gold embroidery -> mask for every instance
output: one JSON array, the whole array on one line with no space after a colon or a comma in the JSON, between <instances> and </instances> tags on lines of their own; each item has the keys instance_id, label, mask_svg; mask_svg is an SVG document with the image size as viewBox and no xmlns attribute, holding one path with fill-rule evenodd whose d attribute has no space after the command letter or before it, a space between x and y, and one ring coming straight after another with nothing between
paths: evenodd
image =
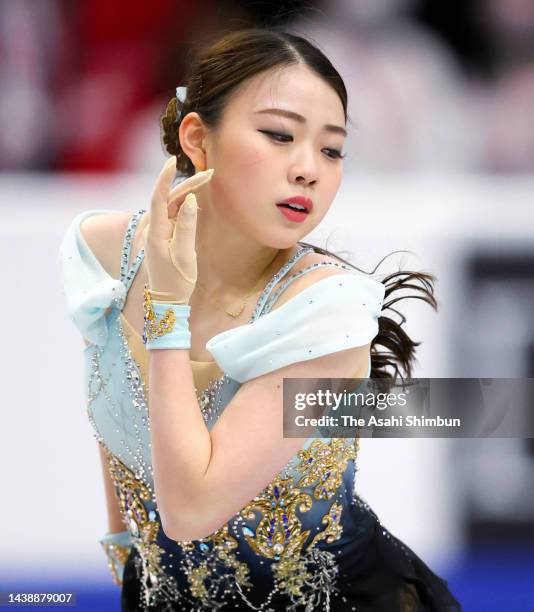
<instances>
[{"instance_id":1,"label":"gold embroidery","mask_svg":"<svg viewBox=\"0 0 534 612\"><path fill-rule=\"evenodd\" d=\"M138 551L142 562L141 593L146 605L151 605L163 596L169 600L177 600L179 595L174 578L166 574L161 567L161 558L164 551L156 542L159 526L159 522L149 517L145 507L142 501L151 501L151 495L147 486L140 480L114 455L104 447L111 477L118 494L120 511L132 535L132 542Z\"/></svg>"},{"instance_id":2,"label":"gold embroidery","mask_svg":"<svg viewBox=\"0 0 534 612\"><path fill-rule=\"evenodd\" d=\"M245 519L254 519L257 512L262 516L254 533L248 526L243 529L245 539L256 553L273 560L272 571L276 589L288 594L294 605L305 604L307 595L303 590L304 585L319 598L323 589L335 589L333 584L321 585L321 567L333 581L336 571L335 561L331 552L313 549L321 541L331 544L342 536L341 518L343 505L334 500L320 521L326 528L314 536L310 544L304 549L305 542L310 532L302 529L302 524L295 511L308 512L312 507L314 498L318 500L331 499L340 487L343 473L349 460L355 460L358 446L352 439L332 439L328 441L317 439L306 449L299 451L295 477L279 475L264 491L240 512ZM298 487L313 487L313 497Z\"/></svg>"},{"instance_id":3,"label":"gold embroidery","mask_svg":"<svg viewBox=\"0 0 534 612\"><path fill-rule=\"evenodd\" d=\"M295 471L291 476L287 468L238 514L243 520L260 518L255 531L246 526L242 528L243 537L256 554L273 561L272 570L275 591L287 594L293 602L307 602L307 596L320 598L324 589L335 589L334 584L315 583L321 566L333 582L335 575L335 561L331 552L314 548L321 542L330 544L342 536L341 518L343 505L334 500L321 519L324 529L316 534L309 545L304 547L311 530L303 528L302 521L296 512L305 513L311 510L315 500L328 500L333 498L340 486L348 461L356 457L358 446L357 439L317 439L298 453L296 463L290 463ZM106 450L112 478L117 487L121 512L132 533L132 540L139 552L143 568L144 599L147 604L156 601L155 597L165 595L168 601L180 598L174 579L163 571L161 564L163 550L155 543L160 523L149 518L143 501L151 501L150 490L116 457ZM220 571L217 561L226 567L234 570L232 574L236 587L252 587L249 578L250 570L247 564L238 560L236 553L238 542L229 532L229 522L203 540L177 542L184 554L183 561L191 595L208 605L215 600L216 594L210 586L217 583Z\"/></svg>"},{"instance_id":4,"label":"gold embroidery","mask_svg":"<svg viewBox=\"0 0 534 612\"><path fill-rule=\"evenodd\" d=\"M226 524L211 536L218 558L221 559L226 566L235 569L235 573L236 581L243 586L252 586L248 581L249 569L245 562L239 562L233 552L238 546L237 540L228 534L228 524Z\"/></svg>"},{"instance_id":5,"label":"gold embroidery","mask_svg":"<svg viewBox=\"0 0 534 612\"><path fill-rule=\"evenodd\" d=\"M296 514L297 509L304 513L312 508L312 498L306 493L302 492L297 488L291 486L293 478L284 478L279 477L264 490L263 495L250 502L241 512L242 517L254 520L256 511L260 513L261 518L255 533L247 527L244 528L243 533L247 542L256 553L271 559L278 559L283 555L290 556L299 553L310 531L302 531L301 523Z\"/></svg>"},{"instance_id":6,"label":"gold embroidery","mask_svg":"<svg viewBox=\"0 0 534 612\"><path fill-rule=\"evenodd\" d=\"M339 524L342 512L342 505L336 502L334 502L331 506L327 514L323 515L321 522L327 526L323 531L318 533L313 539L310 545L311 548L318 542L324 539L328 545L341 537L342 531L341 525Z\"/></svg>"},{"instance_id":7,"label":"gold embroidery","mask_svg":"<svg viewBox=\"0 0 534 612\"><path fill-rule=\"evenodd\" d=\"M146 284L144 290L144 310L145 324L143 340L145 344L173 331L176 320L176 315L172 307L167 308L159 320L158 320L153 307L151 292Z\"/></svg>"},{"instance_id":8,"label":"gold embroidery","mask_svg":"<svg viewBox=\"0 0 534 612\"><path fill-rule=\"evenodd\" d=\"M303 474L297 484L302 487L311 486L318 481L313 493L316 499L331 499L335 494L341 483L342 476L347 466L347 461L355 459L356 450L350 438L332 438L328 444L320 439L314 440L308 449L301 450L298 454L301 461L295 468Z\"/></svg>"},{"instance_id":9,"label":"gold embroidery","mask_svg":"<svg viewBox=\"0 0 534 612\"><path fill-rule=\"evenodd\" d=\"M208 592L205 586L205 581L212 573L205 560L200 565L190 571L188 578L191 594L199 599L206 600L208 596Z\"/></svg>"},{"instance_id":10,"label":"gold embroidery","mask_svg":"<svg viewBox=\"0 0 534 612\"><path fill-rule=\"evenodd\" d=\"M104 448L108 462L111 477L118 491L119 505L123 519L128 526L131 532L134 537L140 537L145 536L144 539L151 540L155 539L158 527L158 523L154 521L149 521L146 510L142 501L151 501L151 495L147 486L141 481L114 455Z\"/></svg>"},{"instance_id":11,"label":"gold embroidery","mask_svg":"<svg viewBox=\"0 0 534 612\"><path fill-rule=\"evenodd\" d=\"M302 587L312 579L312 574L308 570L308 563L304 557L299 556L297 557L285 557L277 563L273 565L273 575L280 588L294 595L298 596L302 594Z\"/></svg>"},{"instance_id":12,"label":"gold embroidery","mask_svg":"<svg viewBox=\"0 0 534 612\"><path fill-rule=\"evenodd\" d=\"M348 461L356 457L356 448L352 439L332 439L327 441L316 438L309 447L298 452L299 461L295 468L298 474L296 479L290 476L284 478L280 475L263 490L262 494L249 503L240 513L243 518L250 520L256 518L256 513L260 513L260 520L254 533L248 526L242 530L247 542L256 553L268 558L278 560L283 557L295 556L300 553L309 534L309 530L303 531L301 522L297 515L297 509L302 513L311 510L313 503L313 498L299 487L313 487L314 499L331 499L339 488ZM322 523L328 526L314 537L310 545L312 547L321 540L331 543L341 536L342 529L340 525L342 506L334 501L328 511L322 518Z\"/></svg>"},{"instance_id":13,"label":"gold embroidery","mask_svg":"<svg viewBox=\"0 0 534 612\"><path fill-rule=\"evenodd\" d=\"M242 586L252 587L252 584L248 581L249 569L246 563L238 561L234 551L238 546L237 540L228 533L228 524L225 524L218 530L206 538L199 540L198 550L206 554L206 559L202 561L195 567L188 563L190 569L187 575L191 593L204 601L208 601L209 594L206 588L206 580L215 576L215 561L210 565L212 555L223 563L225 567L233 569L235 581ZM193 541L180 541L178 543L184 551L192 552L196 549Z\"/></svg>"},{"instance_id":14,"label":"gold embroidery","mask_svg":"<svg viewBox=\"0 0 534 612\"><path fill-rule=\"evenodd\" d=\"M285 470L239 513L241 519L250 520L260 517L255 532L248 525L242 528L243 537L254 552L261 557L273 560L272 573L275 584L275 591L284 592L295 602L304 602L309 595L320 599L320 593L329 589L334 590L335 562L332 553L314 548L320 541L330 544L341 537L342 529L340 522L343 508L341 503L333 501L320 522L327 527L315 535L305 551L305 544L311 530L304 530L297 512L305 513L311 510L315 499L331 499L335 493L334 484L340 485L342 473L349 459L355 456L353 439L318 440L313 441L308 449L299 452L295 475L289 476ZM246 563L239 562L234 552L238 547L238 542L229 532L228 523L213 534L196 542L178 542L184 552L190 553L184 561L191 593L205 604L211 603L213 595L207 586L217 579L217 558L227 567L234 569L233 579L240 586L252 586L248 580L249 569ZM314 495L300 489L297 483L314 488ZM330 576L328 585L323 585L318 576ZM193 554L198 550L204 553L204 558L200 560Z\"/></svg>"}]
</instances>

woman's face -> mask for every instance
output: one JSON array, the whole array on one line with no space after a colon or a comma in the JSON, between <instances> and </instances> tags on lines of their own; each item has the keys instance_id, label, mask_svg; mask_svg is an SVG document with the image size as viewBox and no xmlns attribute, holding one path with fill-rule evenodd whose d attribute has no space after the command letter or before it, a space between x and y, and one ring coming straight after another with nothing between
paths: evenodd
<instances>
[{"instance_id":1,"label":"woman's face","mask_svg":"<svg viewBox=\"0 0 534 612\"><path fill-rule=\"evenodd\" d=\"M204 142L206 154L206 167L215 170L206 195L216 215L223 215L226 222L263 245L279 249L290 248L318 225L328 210L339 187L342 176L342 160L338 156L343 153L345 120L342 104L335 90L304 65L294 65L262 73L245 82L229 99L219 125L215 131L208 131ZM308 214L293 213L276 204L292 196L304 196L311 200L312 208ZM299 117L293 118L280 112L285 111ZM272 112L266 109L279 109Z\"/></svg>"}]
</instances>

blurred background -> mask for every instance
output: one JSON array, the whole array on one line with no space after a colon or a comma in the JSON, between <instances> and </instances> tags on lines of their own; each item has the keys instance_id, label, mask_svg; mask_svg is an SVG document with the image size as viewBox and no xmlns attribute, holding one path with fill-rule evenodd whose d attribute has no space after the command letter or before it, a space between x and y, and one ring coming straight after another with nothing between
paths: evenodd
<instances>
[{"instance_id":1,"label":"blurred background","mask_svg":"<svg viewBox=\"0 0 534 612\"><path fill-rule=\"evenodd\" d=\"M344 182L328 216L306 241L325 247L368 271L393 249L411 251L387 260L377 272L411 268L437 275L438 314L415 299L402 302L406 332L421 343L414 377L534 377L534 2L530 0L335 0L307 2L142 0L0 0L0 250L8 273L6 297L15 289L19 300L2 299L4 328L1 462L3 477L0 529L0 590L77 591L79 609L119 610L120 590L113 583L97 540L107 529L104 496L96 444L86 417L81 338L69 319L59 280L58 247L66 227L77 213L85 209L134 210L147 207L153 183L164 159L158 120L185 74L189 49L231 29L279 26L308 38L325 52L345 80L349 95L349 134ZM447 581L465 610L534 610L534 443L533 439L362 440L357 487L388 527Z\"/></svg>"}]
</instances>

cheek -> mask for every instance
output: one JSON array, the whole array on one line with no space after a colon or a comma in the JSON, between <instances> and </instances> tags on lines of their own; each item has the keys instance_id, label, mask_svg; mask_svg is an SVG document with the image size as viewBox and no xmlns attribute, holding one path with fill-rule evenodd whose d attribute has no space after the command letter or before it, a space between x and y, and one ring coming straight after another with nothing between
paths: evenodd
<instances>
[{"instance_id":1,"label":"cheek","mask_svg":"<svg viewBox=\"0 0 534 612\"><path fill-rule=\"evenodd\" d=\"M222 163L227 170L230 165L233 169L233 173L243 174L262 170L265 165L267 168L270 160L271 162L272 154L270 155L269 143L262 140L253 130L247 129L246 131L236 130L230 133L225 132L220 141L216 151L217 161Z\"/></svg>"},{"instance_id":2,"label":"cheek","mask_svg":"<svg viewBox=\"0 0 534 612\"><path fill-rule=\"evenodd\" d=\"M328 194L327 199L333 200L341 184L343 172L341 166L340 166L332 170L326 175L327 179L325 187Z\"/></svg>"},{"instance_id":3,"label":"cheek","mask_svg":"<svg viewBox=\"0 0 534 612\"><path fill-rule=\"evenodd\" d=\"M235 165L248 174L253 173L260 173L269 168L269 163L270 159L267 148L258 143L250 143L240 146L238 154L235 157L234 165Z\"/></svg>"},{"instance_id":4,"label":"cheek","mask_svg":"<svg viewBox=\"0 0 534 612\"><path fill-rule=\"evenodd\" d=\"M251 143L250 138L244 142L239 140L218 150L217 161L219 171L219 180L216 184L214 175L214 186L225 199L239 200L243 194L248 201L251 193L260 194L273 185L273 159L269 152L268 148L260 143Z\"/></svg>"}]
</instances>

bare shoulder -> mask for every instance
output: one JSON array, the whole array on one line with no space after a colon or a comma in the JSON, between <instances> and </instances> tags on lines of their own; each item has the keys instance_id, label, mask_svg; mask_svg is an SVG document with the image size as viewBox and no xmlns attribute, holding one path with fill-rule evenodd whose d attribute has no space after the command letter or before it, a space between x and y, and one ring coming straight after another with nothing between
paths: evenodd
<instances>
[{"instance_id":1,"label":"bare shoulder","mask_svg":"<svg viewBox=\"0 0 534 612\"><path fill-rule=\"evenodd\" d=\"M273 308L273 310L279 307L296 295L308 287L323 279L333 276L348 273L343 268L331 266L318 266L318 267L303 274L290 283L277 300ZM290 274L282 280L286 280L292 275L314 264L320 264L325 262L343 264L340 260L332 256L314 252L311 252L301 258L291 270Z\"/></svg>"},{"instance_id":2,"label":"bare shoulder","mask_svg":"<svg viewBox=\"0 0 534 612\"><path fill-rule=\"evenodd\" d=\"M87 245L106 271L109 274L114 278L118 278L120 271L120 252L122 245L128 222L134 213L118 211L117 212L96 214L85 218L80 225L80 231Z\"/></svg>"}]
</instances>

